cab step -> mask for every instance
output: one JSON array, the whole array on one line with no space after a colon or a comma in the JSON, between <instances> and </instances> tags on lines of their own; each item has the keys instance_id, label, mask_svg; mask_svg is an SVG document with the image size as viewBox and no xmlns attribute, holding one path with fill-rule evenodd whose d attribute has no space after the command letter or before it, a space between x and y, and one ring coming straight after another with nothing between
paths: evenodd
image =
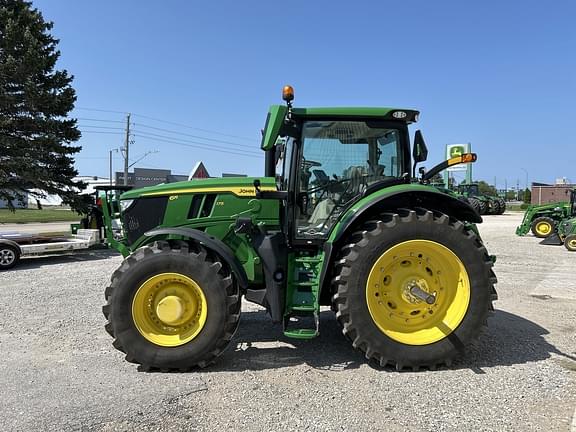
<instances>
[{"instance_id":1,"label":"cab step","mask_svg":"<svg viewBox=\"0 0 576 432\"><path fill-rule=\"evenodd\" d=\"M289 263L286 304L284 319L284 335L288 337L300 339L310 339L316 337L319 333L319 277L320 269L323 259L323 255L318 256L293 256Z\"/></svg>"}]
</instances>

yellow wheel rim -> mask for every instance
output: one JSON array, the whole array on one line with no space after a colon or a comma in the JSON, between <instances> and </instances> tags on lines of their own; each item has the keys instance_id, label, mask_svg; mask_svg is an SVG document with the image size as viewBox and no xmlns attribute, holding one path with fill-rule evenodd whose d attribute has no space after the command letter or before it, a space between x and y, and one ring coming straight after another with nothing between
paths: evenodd
<instances>
[{"instance_id":1,"label":"yellow wheel rim","mask_svg":"<svg viewBox=\"0 0 576 432\"><path fill-rule=\"evenodd\" d=\"M535 228L536 232L540 235L546 235L550 234L552 230L552 225L548 222L541 222L537 223Z\"/></svg>"},{"instance_id":2,"label":"yellow wheel rim","mask_svg":"<svg viewBox=\"0 0 576 432\"><path fill-rule=\"evenodd\" d=\"M186 344L197 336L205 325L207 317L207 302L203 291L195 281L184 275L177 273L163 273L154 276L145 281L137 290L132 303L132 315L135 326L145 339L157 345L167 347L174 347Z\"/></svg>"},{"instance_id":3,"label":"yellow wheel rim","mask_svg":"<svg viewBox=\"0 0 576 432\"><path fill-rule=\"evenodd\" d=\"M375 262L369 274L366 290L368 308L373 321L384 334L398 342L410 345L424 345L436 342L451 334L460 324L466 314L470 299L470 281L463 263L450 249L436 242L425 240L410 240L396 245L383 253Z\"/></svg>"},{"instance_id":4,"label":"yellow wheel rim","mask_svg":"<svg viewBox=\"0 0 576 432\"><path fill-rule=\"evenodd\" d=\"M570 248L576 250L576 239L572 239L568 241L568 244Z\"/></svg>"}]
</instances>

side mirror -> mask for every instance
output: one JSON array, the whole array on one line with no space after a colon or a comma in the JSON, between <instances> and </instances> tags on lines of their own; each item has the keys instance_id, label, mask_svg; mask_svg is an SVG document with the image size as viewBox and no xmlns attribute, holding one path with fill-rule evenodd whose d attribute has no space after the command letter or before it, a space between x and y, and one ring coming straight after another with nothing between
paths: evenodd
<instances>
[{"instance_id":1,"label":"side mirror","mask_svg":"<svg viewBox=\"0 0 576 432\"><path fill-rule=\"evenodd\" d=\"M413 149L413 157L414 161L412 173L412 176L415 177L417 163L421 162L426 161L428 152L427 148L420 130L416 130L415 135Z\"/></svg>"},{"instance_id":2,"label":"side mirror","mask_svg":"<svg viewBox=\"0 0 576 432\"><path fill-rule=\"evenodd\" d=\"M415 163L422 162L427 160L428 151L424 140L421 131L417 130L415 133L414 143L413 150L413 158Z\"/></svg>"}]
</instances>

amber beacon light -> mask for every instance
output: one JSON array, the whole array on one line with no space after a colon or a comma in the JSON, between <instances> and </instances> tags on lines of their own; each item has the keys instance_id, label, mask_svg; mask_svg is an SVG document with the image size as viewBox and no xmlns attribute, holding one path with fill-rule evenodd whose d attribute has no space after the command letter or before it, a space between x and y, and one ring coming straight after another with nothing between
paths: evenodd
<instances>
[{"instance_id":1,"label":"amber beacon light","mask_svg":"<svg viewBox=\"0 0 576 432\"><path fill-rule=\"evenodd\" d=\"M283 87L282 92L282 96L283 100L287 102L291 102L294 98L294 90L292 86L287 85Z\"/></svg>"}]
</instances>

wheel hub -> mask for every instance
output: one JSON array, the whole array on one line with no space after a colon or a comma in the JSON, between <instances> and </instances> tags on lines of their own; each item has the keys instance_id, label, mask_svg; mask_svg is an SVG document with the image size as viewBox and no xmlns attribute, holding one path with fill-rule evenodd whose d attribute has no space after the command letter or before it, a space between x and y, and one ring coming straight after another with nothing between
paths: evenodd
<instances>
[{"instance_id":1,"label":"wheel hub","mask_svg":"<svg viewBox=\"0 0 576 432\"><path fill-rule=\"evenodd\" d=\"M158 304L156 307L156 314L161 321L166 324L171 325L177 325L181 320L184 314L185 309L185 305L183 299L177 296L173 295L169 295L158 302Z\"/></svg>"},{"instance_id":2,"label":"wheel hub","mask_svg":"<svg viewBox=\"0 0 576 432\"><path fill-rule=\"evenodd\" d=\"M550 233L551 229L551 227L549 223L545 222L542 222L537 225L536 229L539 233L544 235Z\"/></svg>"},{"instance_id":3,"label":"wheel hub","mask_svg":"<svg viewBox=\"0 0 576 432\"><path fill-rule=\"evenodd\" d=\"M436 300L436 296L435 293L431 293L429 289L425 279L413 279L404 285L402 292L402 295L405 300L413 304L416 304L424 302L430 305L434 304Z\"/></svg>"},{"instance_id":4,"label":"wheel hub","mask_svg":"<svg viewBox=\"0 0 576 432\"><path fill-rule=\"evenodd\" d=\"M0 252L0 264L5 265L9 265L13 262L15 258L15 253L11 250L5 249L1 251Z\"/></svg>"},{"instance_id":5,"label":"wheel hub","mask_svg":"<svg viewBox=\"0 0 576 432\"><path fill-rule=\"evenodd\" d=\"M399 244L384 252L375 262L369 275L366 288L366 296L369 311L377 327L386 335L399 342L414 345L422 345L435 342L445 337L459 325L466 313L470 294L470 282L463 264L453 252L441 244L425 240L411 240Z\"/></svg>"},{"instance_id":6,"label":"wheel hub","mask_svg":"<svg viewBox=\"0 0 576 432\"><path fill-rule=\"evenodd\" d=\"M161 346L180 346L195 338L203 328L207 318L207 301L201 288L193 279L178 273L163 273L152 277L143 283L137 291L132 304L132 312L134 323L142 335L149 341Z\"/></svg>"}]
</instances>

